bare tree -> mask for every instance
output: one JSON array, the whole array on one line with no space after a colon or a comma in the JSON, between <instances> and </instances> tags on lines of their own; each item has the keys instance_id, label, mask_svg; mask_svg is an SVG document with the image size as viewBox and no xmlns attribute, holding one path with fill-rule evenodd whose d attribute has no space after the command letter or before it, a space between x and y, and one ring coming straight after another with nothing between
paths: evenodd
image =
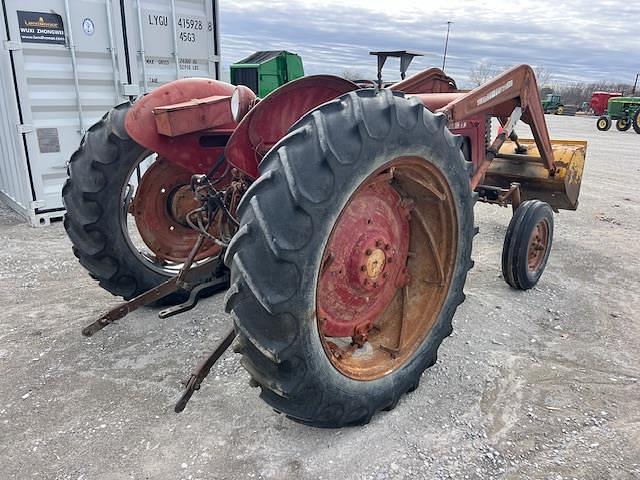
<instances>
[{"instance_id":1,"label":"bare tree","mask_svg":"<svg viewBox=\"0 0 640 480\"><path fill-rule=\"evenodd\" d=\"M593 82L589 83L585 82L566 82L556 81L552 83L552 88L543 88L543 90L562 96L562 102L566 105L575 105L579 106L584 102L589 102L593 93L597 91L618 92L625 94L630 93L632 86L628 84L619 82Z\"/></svg>"},{"instance_id":2,"label":"bare tree","mask_svg":"<svg viewBox=\"0 0 640 480\"><path fill-rule=\"evenodd\" d=\"M364 77L361 72L358 71L354 69L347 68L342 71L342 72L341 76L346 79L351 81L364 79Z\"/></svg>"},{"instance_id":3,"label":"bare tree","mask_svg":"<svg viewBox=\"0 0 640 480\"><path fill-rule=\"evenodd\" d=\"M553 77L550 71L546 68L541 66L536 66L538 67L534 67L534 71L537 81L537 83L540 89L543 89L544 87L548 87Z\"/></svg>"},{"instance_id":4,"label":"bare tree","mask_svg":"<svg viewBox=\"0 0 640 480\"><path fill-rule=\"evenodd\" d=\"M489 62L480 62L472 67L469 72L469 78L472 84L476 87L481 85L485 83L499 74L504 71L504 67L500 67L496 65Z\"/></svg>"}]
</instances>

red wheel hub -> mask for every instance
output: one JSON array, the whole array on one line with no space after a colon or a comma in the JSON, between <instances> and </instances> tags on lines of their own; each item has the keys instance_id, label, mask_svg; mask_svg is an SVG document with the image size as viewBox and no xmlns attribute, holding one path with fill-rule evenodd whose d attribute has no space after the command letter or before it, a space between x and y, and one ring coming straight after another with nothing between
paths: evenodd
<instances>
[{"instance_id":1,"label":"red wheel hub","mask_svg":"<svg viewBox=\"0 0 640 480\"><path fill-rule=\"evenodd\" d=\"M144 242L157 257L165 261L182 262L187 258L197 239L198 233L187 225L185 215L202 205L195 198L189 186L192 173L172 162L159 157L144 174L137 189L132 207L132 212L135 218L138 231ZM203 245L201 253L196 256L196 261L219 254L220 247L208 240ZM215 232L210 229L210 233L215 236Z\"/></svg>"},{"instance_id":2,"label":"red wheel hub","mask_svg":"<svg viewBox=\"0 0 640 480\"><path fill-rule=\"evenodd\" d=\"M409 244L409 221L412 204L403 200L394 188L381 176L372 179L361 187L353 196L341 214L325 249L317 294L317 303L322 334L329 337L364 337L374 324L374 320L381 315L391 302L397 290L409 282L406 268Z\"/></svg>"}]
</instances>

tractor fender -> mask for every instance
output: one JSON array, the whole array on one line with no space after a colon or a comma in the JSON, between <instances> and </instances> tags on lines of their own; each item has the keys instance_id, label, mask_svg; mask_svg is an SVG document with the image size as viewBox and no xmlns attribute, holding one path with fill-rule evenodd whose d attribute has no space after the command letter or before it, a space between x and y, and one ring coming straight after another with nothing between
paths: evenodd
<instances>
[{"instance_id":1,"label":"tractor fender","mask_svg":"<svg viewBox=\"0 0 640 480\"><path fill-rule=\"evenodd\" d=\"M225 155L228 162L234 167L241 171L252 179L259 178L258 165L269 150L284 137L292 126L307 113L327 102L359 88L355 83L340 77L328 75L316 75L301 78L285 84L265 97L242 119L226 146Z\"/></svg>"},{"instance_id":2,"label":"tractor fender","mask_svg":"<svg viewBox=\"0 0 640 480\"><path fill-rule=\"evenodd\" d=\"M158 133L153 111L157 107L176 104L199 98L203 98L217 95L231 97L236 87L224 82L203 78L189 78L174 81L161 86L149 93L137 99L128 113L125 120L125 128L130 137L147 149L154 152L170 161L178 164L190 172L195 173L208 173L223 153L225 145L236 126L235 122L215 129L185 134L178 137L168 137Z\"/></svg>"}]
</instances>

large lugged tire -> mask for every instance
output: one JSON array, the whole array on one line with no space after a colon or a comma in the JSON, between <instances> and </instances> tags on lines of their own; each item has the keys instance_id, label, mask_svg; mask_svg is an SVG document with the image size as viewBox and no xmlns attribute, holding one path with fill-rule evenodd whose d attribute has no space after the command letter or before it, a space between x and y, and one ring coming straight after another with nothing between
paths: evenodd
<instances>
[{"instance_id":1,"label":"large lugged tire","mask_svg":"<svg viewBox=\"0 0 640 480\"><path fill-rule=\"evenodd\" d=\"M634 131L638 134L640 134L640 107L636 109L636 110L632 116L632 124Z\"/></svg>"},{"instance_id":2,"label":"large lugged tire","mask_svg":"<svg viewBox=\"0 0 640 480\"><path fill-rule=\"evenodd\" d=\"M123 221L126 223L127 213L123 206L122 191L132 171L142 158L147 157L150 153L130 138L124 127L125 117L132 103L126 102L114 108L87 131L79 148L71 157L68 168L68 178L63 188L63 199L66 210L64 225L73 245L73 251L80 262L99 283L101 287L113 294L128 300L154 287L170 278L172 274L144 261L124 233ZM166 303L178 302L185 298L185 292L181 291L165 298Z\"/></svg>"},{"instance_id":3,"label":"large lugged tire","mask_svg":"<svg viewBox=\"0 0 640 480\"><path fill-rule=\"evenodd\" d=\"M617 120L615 125L617 130L623 132L627 131L631 128L632 124L630 119L626 118L622 119Z\"/></svg>"},{"instance_id":4,"label":"large lugged tire","mask_svg":"<svg viewBox=\"0 0 640 480\"><path fill-rule=\"evenodd\" d=\"M299 121L285 138L269 152L260 166L261 175L245 195L238 210L241 225L227 252L226 262L231 268L231 287L227 295L226 307L232 314L238 336L233 350L244 355L241 362L251 375L253 385L261 387L261 397L276 410L301 423L319 427L337 427L366 424L377 411L392 409L403 394L417 388L422 372L435 363L438 346L452 332L452 318L457 307L464 300L463 287L472 262L470 257L473 234L473 204L476 197L469 188L470 165L460 151L461 139L447 131L445 116L431 114L417 99L408 99L390 91L359 90L323 105ZM451 265L441 304L433 313L433 321L408 357L389 372L363 380L339 370L321 337L316 305L319 280L331 258L324 255L327 243L346 206L363 185L395 158L417 158L422 165L440 173L447 194L446 201L454 213ZM420 201L438 205L436 199L426 193ZM411 243L411 250L421 252L423 241ZM429 278L415 278L415 282L438 283ZM414 292L411 301L422 301Z\"/></svg>"}]
</instances>

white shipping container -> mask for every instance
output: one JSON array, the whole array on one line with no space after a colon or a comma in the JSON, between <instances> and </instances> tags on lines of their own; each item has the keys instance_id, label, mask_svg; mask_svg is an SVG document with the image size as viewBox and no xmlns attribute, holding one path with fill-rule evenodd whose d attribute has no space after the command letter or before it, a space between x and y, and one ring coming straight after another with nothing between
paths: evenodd
<instances>
[{"instance_id":1,"label":"white shipping container","mask_svg":"<svg viewBox=\"0 0 640 480\"><path fill-rule=\"evenodd\" d=\"M0 164L0 196L35 226L45 225L64 214L61 192L66 176L66 162L78 145L84 132L114 105L178 78L197 77L219 78L218 0L3 0L0 15Z\"/></svg>"}]
</instances>

